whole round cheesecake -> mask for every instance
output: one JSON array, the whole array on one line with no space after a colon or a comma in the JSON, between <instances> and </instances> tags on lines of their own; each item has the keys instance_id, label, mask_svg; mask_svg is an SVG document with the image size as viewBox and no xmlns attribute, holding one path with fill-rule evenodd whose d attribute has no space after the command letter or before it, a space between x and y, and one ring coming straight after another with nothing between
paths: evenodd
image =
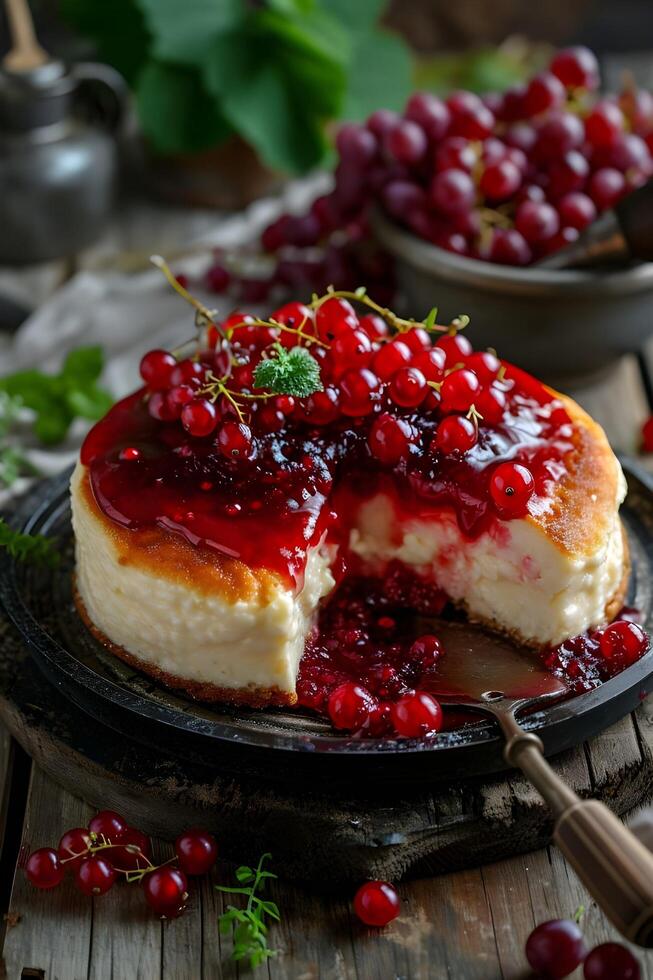
<instances>
[{"instance_id":1,"label":"whole round cheesecake","mask_svg":"<svg viewBox=\"0 0 653 980\"><path fill-rule=\"evenodd\" d=\"M78 606L89 627L114 653L154 677L199 698L258 706L295 704L304 652L319 663L319 698L315 679L303 683L303 704L322 702L337 679L324 659L338 644L363 657L375 638L363 629L344 631L316 648L316 623L322 610L355 581L361 584L369 607L375 594L422 613L439 612L448 601L472 619L535 649L549 649L610 621L623 604L629 564L618 510L626 491L622 472L602 430L577 404L488 352L474 352L464 332L403 320L360 297L373 313L334 293L306 305L289 303L264 322L238 312L204 332L191 354L181 359L153 350L141 362L144 387L115 405L87 436L71 484ZM400 657L396 643L387 656Z\"/></svg>"}]
</instances>

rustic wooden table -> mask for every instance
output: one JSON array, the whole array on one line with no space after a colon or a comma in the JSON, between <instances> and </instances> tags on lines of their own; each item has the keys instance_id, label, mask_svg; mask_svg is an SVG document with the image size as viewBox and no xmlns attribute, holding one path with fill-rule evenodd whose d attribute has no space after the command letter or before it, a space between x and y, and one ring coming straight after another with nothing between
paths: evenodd
<instances>
[{"instance_id":1,"label":"rustic wooden table","mask_svg":"<svg viewBox=\"0 0 653 980\"><path fill-rule=\"evenodd\" d=\"M572 915L579 905L586 905L584 928L590 945L618 937L591 901L557 849L551 848L452 874L400 884L402 915L384 931L365 930L353 916L348 895L326 896L280 880L271 887L271 897L279 904L283 919L271 931L271 942L280 954L259 972L275 980L350 980L423 980L484 980L525 978L530 975L523 954L524 941L535 924L549 918ZM0 911L5 914L0 928L5 974L11 980L30 977L67 980L235 978L246 972L228 960L232 939L219 936L216 921L224 900L205 880L193 891L189 910L178 920L162 923L147 912L139 888L122 886L93 901L81 896L69 881L54 892L39 893L27 883L19 863L30 848L56 843L64 829L88 823L91 808L50 781L0 729ZM567 387L604 425L615 447L633 453L641 423L649 412L650 384L646 358L625 357L608 376ZM649 699L638 711L559 763L568 777L587 792L602 782L602 768L609 763L632 774L653 751L653 705ZM638 952L643 976L653 980L653 953ZM215 878L224 883L232 881L232 869L219 865ZM156 853L164 857L172 852L170 843L156 842ZM524 793L523 780L512 782L514 794Z\"/></svg>"}]
</instances>

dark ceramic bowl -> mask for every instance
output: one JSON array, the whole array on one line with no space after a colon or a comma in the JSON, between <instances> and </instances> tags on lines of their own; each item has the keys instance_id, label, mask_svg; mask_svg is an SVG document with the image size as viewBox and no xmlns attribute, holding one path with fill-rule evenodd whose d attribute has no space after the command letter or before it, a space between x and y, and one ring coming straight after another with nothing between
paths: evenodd
<instances>
[{"instance_id":1,"label":"dark ceramic bowl","mask_svg":"<svg viewBox=\"0 0 653 980\"><path fill-rule=\"evenodd\" d=\"M476 348L494 347L502 357L550 381L583 376L605 369L619 354L638 350L653 331L653 262L606 270L568 270L520 269L458 256L421 239L377 211L373 217L373 227L380 244L395 257L399 282L410 316L424 317L433 306L439 307L438 322L447 322L463 312L471 317L470 338Z\"/></svg>"}]
</instances>

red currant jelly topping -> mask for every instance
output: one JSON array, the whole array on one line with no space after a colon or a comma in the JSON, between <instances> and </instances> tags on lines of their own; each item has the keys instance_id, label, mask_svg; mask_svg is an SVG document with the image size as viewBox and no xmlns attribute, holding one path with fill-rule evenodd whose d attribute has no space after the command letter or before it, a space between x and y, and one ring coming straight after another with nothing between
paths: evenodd
<instances>
[{"instance_id":1,"label":"red currant jelly topping","mask_svg":"<svg viewBox=\"0 0 653 980\"><path fill-rule=\"evenodd\" d=\"M620 660L626 665L633 663L641 657L648 647L648 639L646 633L636 623L619 620L607 626L600 635L600 647L602 656L608 661L616 659Z\"/></svg>"},{"instance_id":2,"label":"red currant jelly topping","mask_svg":"<svg viewBox=\"0 0 653 980\"><path fill-rule=\"evenodd\" d=\"M65 865L61 864L58 852L51 848L41 848L31 853L26 864L26 875L31 884L40 889L46 890L59 886L65 875Z\"/></svg>"},{"instance_id":3,"label":"red currant jelly topping","mask_svg":"<svg viewBox=\"0 0 653 980\"><path fill-rule=\"evenodd\" d=\"M552 920L541 924L533 930L527 940L525 950L528 963L537 974L552 980L562 980L575 970L584 959L587 951L581 929L576 923L569 920Z\"/></svg>"},{"instance_id":4,"label":"red currant jelly topping","mask_svg":"<svg viewBox=\"0 0 653 980\"><path fill-rule=\"evenodd\" d=\"M354 901L354 910L358 918L366 925L378 927L384 927L397 917L400 912L400 900L397 892L392 884L382 881L369 881L362 885L355 894Z\"/></svg>"},{"instance_id":5,"label":"red currant jelly topping","mask_svg":"<svg viewBox=\"0 0 653 980\"><path fill-rule=\"evenodd\" d=\"M199 829L193 828L186 831L178 837L175 843L175 850L181 870L188 875L201 875L207 873L213 866L217 858L218 851L216 839L209 832Z\"/></svg>"}]
</instances>

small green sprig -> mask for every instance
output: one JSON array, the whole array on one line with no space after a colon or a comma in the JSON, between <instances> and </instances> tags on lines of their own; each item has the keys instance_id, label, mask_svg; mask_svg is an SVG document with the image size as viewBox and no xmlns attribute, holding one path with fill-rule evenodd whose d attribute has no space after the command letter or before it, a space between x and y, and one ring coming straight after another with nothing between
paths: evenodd
<instances>
[{"instance_id":1,"label":"small green sprig","mask_svg":"<svg viewBox=\"0 0 653 980\"><path fill-rule=\"evenodd\" d=\"M52 375L33 369L22 371L0 378L0 390L12 399L21 399L21 404L35 412L34 432L38 439L47 446L64 440L72 421L77 417L95 421L107 412L113 401L110 395L96 384L103 367L103 351L97 346L76 348L68 354L60 372Z\"/></svg>"},{"instance_id":2,"label":"small green sprig","mask_svg":"<svg viewBox=\"0 0 653 980\"><path fill-rule=\"evenodd\" d=\"M11 396L4 391L0 391L0 485L10 486L23 474L35 474L35 469L24 457L23 453L11 440L12 429L19 416L22 405L22 399Z\"/></svg>"},{"instance_id":3,"label":"small green sprig","mask_svg":"<svg viewBox=\"0 0 653 980\"><path fill-rule=\"evenodd\" d=\"M16 531L9 526L4 520L0 517L0 548L6 549L9 555L18 560L36 563L53 567L59 562L60 557L51 540L41 535L34 535Z\"/></svg>"},{"instance_id":4,"label":"small green sprig","mask_svg":"<svg viewBox=\"0 0 653 980\"><path fill-rule=\"evenodd\" d=\"M270 349L270 356L258 363L254 375L254 387L265 389L275 394L283 394L303 398L323 389L320 373L319 364L307 349L298 346L288 350L276 341Z\"/></svg>"},{"instance_id":5,"label":"small green sprig","mask_svg":"<svg viewBox=\"0 0 653 980\"><path fill-rule=\"evenodd\" d=\"M239 894L247 896L247 904L245 908L237 908L231 904L219 917L218 923L221 933L226 934L233 930L233 949L230 958L236 961L249 960L250 967L254 969L272 957L277 956L277 950L269 948L267 940L268 929L264 921L265 915L279 922L280 916L278 907L274 902L261 898L257 892L262 892L267 879L276 879L276 875L262 868L265 861L271 858L271 854L265 852L261 857L255 870L245 865L240 867L235 872L238 881L242 887L215 886L217 891L232 894Z\"/></svg>"}]
</instances>

